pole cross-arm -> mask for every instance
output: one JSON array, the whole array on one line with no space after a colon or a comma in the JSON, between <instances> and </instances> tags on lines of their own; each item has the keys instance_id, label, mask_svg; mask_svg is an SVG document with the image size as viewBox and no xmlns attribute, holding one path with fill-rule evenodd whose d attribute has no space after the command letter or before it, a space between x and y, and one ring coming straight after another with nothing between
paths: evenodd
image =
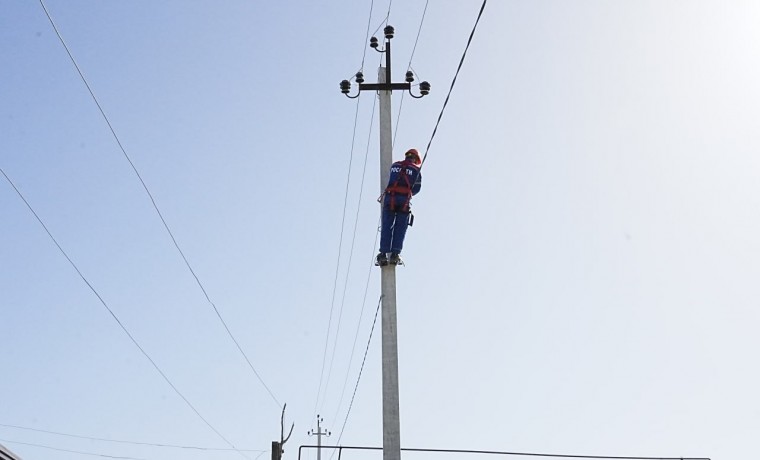
<instances>
[{"instance_id":1,"label":"pole cross-arm","mask_svg":"<svg viewBox=\"0 0 760 460\"><path fill-rule=\"evenodd\" d=\"M406 83L391 83L391 41L395 32L393 26L385 26L384 31L386 40L384 50L378 49L378 41L376 37L372 37L369 45L377 51L386 55L385 82L381 83L364 83L364 76L361 70L355 74L355 79L358 86L358 92L354 95L350 95L352 85L349 80L342 80L340 83L340 89L343 94L350 98L357 98L362 91L383 91L406 90L413 98L420 98L430 93L431 84L426 81L422 81L419 85L420 96L416 95L412 92L412 84L414 77L411 71L406 72Z\"/></svg>"},{"instance_id":2,"label":"pole cross-arm","mask_svg":"<svg viewBox=\"0 0 760 460\"><path fill-rule=\"evenodd\" d=\"M359 91L369 90L373 90L380 91L382 90L386 91L393 90L411 90L411 83L365 83L359 85Z\"/></svg>"}]
</instances>

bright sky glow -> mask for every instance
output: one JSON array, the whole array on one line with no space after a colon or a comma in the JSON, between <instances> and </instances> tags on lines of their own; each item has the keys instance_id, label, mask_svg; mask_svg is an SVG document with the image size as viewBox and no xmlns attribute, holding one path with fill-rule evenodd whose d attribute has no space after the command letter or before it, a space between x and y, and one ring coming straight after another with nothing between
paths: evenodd
<instances>
[{"instance_id":1,"label":"bright sky glow","mask_svg":"<svg viewBox=\"0 0 760 460\"><path fill-rule=\"evenodd\" d=\"M760 8L755 1L514 1L489 1L425 165L423 189L413 202L417 221L409 231L398 286L402 446L604 455L685 456L732 460L752 458L760 425L760 374L757 363L760 316ZM380 55L366 46L370 2L134 1L46 0L45 5L202 285L275 399L251 372L180 256L147 195L56 35L39 1L0 1L0 165L98 294L181 393L232 445L269 459L270 442L279 438L280 403L287 403L286 424L296 424L284 458L297 460L298 445L315 443L315 406L336 443L356 381L379 295L379 271L371 266L378 215L378 139L371 94L352 101L339 94L338 82L362 68L368 81L375 81ZM0 442L25 459L71 460L94 457L40 447L150 460L237 459L239 454L76 439L8 425L101 438L186 446L229 448L180 398L136 347L58 249L5 178L0 176L0 370ZM427 98L393 97L396 158L408 147L425 148L482 1L430 1L411 68L434 88ZM341 444L381 446L380 342L377 328ZM424 0L392 2L394 80L403 80L425 6ZM389 2L374 2L369 31L383 25ZM331 309L332 317L322 396L317 398ZM335 277L347 176L348 194L340 264ZM380 460L380 454L343 454L343 460ZM405 454L405 460L441 460L441 456Z\"/></svg>"}]
</instances>

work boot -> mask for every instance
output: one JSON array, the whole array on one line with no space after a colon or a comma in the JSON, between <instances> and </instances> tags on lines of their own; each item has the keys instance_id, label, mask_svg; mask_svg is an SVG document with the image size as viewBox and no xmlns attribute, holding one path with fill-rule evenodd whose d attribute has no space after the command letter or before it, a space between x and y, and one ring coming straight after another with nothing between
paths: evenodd
<instances>
[{"instance_id":1,"label":"work boot","mask_svg":"<svg viewBox=\"0 0 760 460\"><path fill-rule=\"evenodd\" d=\"M377 255L375 263L376 266L384 266L388 265L388 259L386 255L386 253L381 252Z\"/></svg>"},{"instance_id":2,"label":"work boot","mask_svg":"<svg viewBox=\"0 0 760 460\"><path fill-rule=\"evenodd\" d=\"M400 255L401 254L393 252L395 253L391 253L389 263L393 265L403 265L403 262L401 258L400 259Z\"/></svg>"}]
</instances>

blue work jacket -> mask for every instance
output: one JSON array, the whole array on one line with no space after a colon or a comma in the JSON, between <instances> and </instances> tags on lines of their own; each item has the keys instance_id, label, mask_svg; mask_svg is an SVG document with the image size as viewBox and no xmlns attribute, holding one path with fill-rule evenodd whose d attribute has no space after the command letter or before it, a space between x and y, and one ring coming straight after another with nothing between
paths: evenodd
<instances>
[{"instance_id":1,"label":"blue work jacket","mask_svg":"<svg viewBox=\"0 0 760 460\"><path fill-rule=\"evenodd\" d=\"M408 212L410 203L411 197L420 191L422 179L421 172L417 165L411 161L404 160L395 162L391 167L388 185L385 190L384 199L384 207L389 210Z\"/></svg>"}]
</instances>

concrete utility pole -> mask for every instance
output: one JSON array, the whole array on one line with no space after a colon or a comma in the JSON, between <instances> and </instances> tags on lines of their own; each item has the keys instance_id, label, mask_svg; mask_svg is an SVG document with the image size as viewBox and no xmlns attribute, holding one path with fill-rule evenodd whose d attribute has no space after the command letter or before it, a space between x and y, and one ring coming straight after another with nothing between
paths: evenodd
<instances>
[{"instance_id":1,"label":"concrete utility pole","mask_svg":"<svg viewBox=\"0 0 760 460\"><path fill-rule=\"evenodd\" d=\"M381 267L382 312L381 316L382 334L382 386L383 408L383 460L400 460L400 429L397 328L396 301L396 265L390 264ZM378 50L378 41L376 37L371 38L369 46L381 53L385 53L386 65L378 70L378 84L365 84L362 72L357 72L355 78L359 86L359 91L377 91L379 99L381 192L384 191L389 178L393 155L392 146L391 94L393 90L408 90L412 97L421 98L430 92L430 84L424 81L419 84L420 96L415 96L411 91L411 84L414 80L413 72L407 70L405 83L392 83L391 72L391 40L394 35L394 28L387 25L384 29L385 45L384 50ZM347 79L340 83L341 92L350 98L359 97L359 92L354 96L349 96L351 84Z\"/></svg>"},{"instance_id":2,"label":"concrete utility pole","mask_svg":"<svg viewBox=\"0 0 760 460\"><path fill-rule=\"evenodd\" d=\"M317 436L317 460L321 460L321 436L325 436L329 437L332 433L328 431L322 431L321 424L324 420L317 414L317 431L309 430L307 434L310 436Z\"/></svg>"}]
</instances>

